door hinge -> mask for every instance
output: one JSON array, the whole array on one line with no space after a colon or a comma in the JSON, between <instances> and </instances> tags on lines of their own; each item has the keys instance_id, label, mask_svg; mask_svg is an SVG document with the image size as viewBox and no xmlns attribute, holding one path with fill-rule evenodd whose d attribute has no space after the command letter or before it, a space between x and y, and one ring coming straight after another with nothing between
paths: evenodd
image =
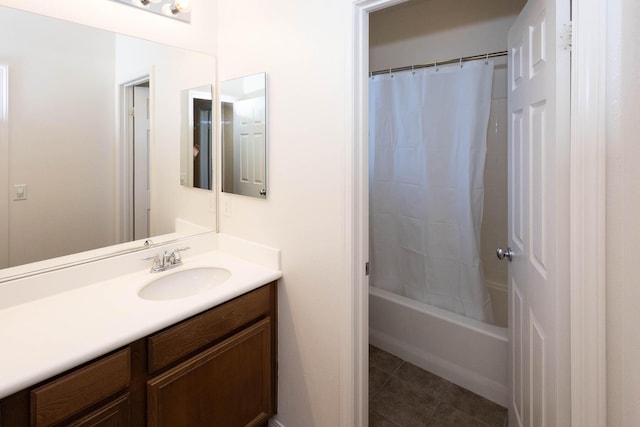
<instances>
[{"instance_id":1,"label":"door hinge","mask_svg":"<svg viewBox=\"0 0 640 427\"><path fill-rule=\"evenodd\" d=\"M562 29L559 36L559 44L562 50L568 51L572 51L572 22L570 21L567 23L563 24Z\"/></svg>"},{"instance_id":2,"label":"door hinge","mask_svg":"<svg viewBox=\"0 0 640 427\"><path fill-rule=\"evenodd\" d=\"M129 109L129 116L135 118L135 107L133 107Z\"/></svg>"},{"instance_id":3,"label":"door hinge","mask_svg":"<svg viewBox=\"0 0 640 427\"><path fill-rule=\"evenodd\" d=\"M367 262L365 264L365 275L368 276L369 276L370 268L370 264L371 263Z\"/></svg>"}]
</instances>

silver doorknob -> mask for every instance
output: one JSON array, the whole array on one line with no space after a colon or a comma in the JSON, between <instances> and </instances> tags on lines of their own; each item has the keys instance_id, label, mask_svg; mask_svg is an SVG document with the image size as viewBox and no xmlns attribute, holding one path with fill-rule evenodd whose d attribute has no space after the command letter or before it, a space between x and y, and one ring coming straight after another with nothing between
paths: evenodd
<instances>
[{"instance_id":1,"label":"silver doorknob","mask_svg":"<svg viewBox=\"0 0 640 427\"><path fill-rule=\"evenodd\" d=\"M501 260L505 258L507 258L510 262L512 261L513 253L512 249L508 246L506 250L504 250L501 248L497 248L496 253L497 257Z\"/></svg>"}]
</instances>

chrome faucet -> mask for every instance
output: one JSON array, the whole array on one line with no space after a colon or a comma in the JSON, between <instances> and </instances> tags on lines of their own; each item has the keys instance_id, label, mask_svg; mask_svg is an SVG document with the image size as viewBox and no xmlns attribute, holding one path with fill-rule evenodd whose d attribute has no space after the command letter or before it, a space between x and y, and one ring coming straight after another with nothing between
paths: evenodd
<instances>
[{"instance_id":1,"label":"chrome faucet","mask_svg":"<svg viewBox=\"0 0 640 427\"><path fill-rule=\"evenodd\" d=\"M182 265L182 257L180 252L190 249L190 247L186 247L182 248L177 248L170 252L165 250L163 254L158 254L148 257L142 259L145 260L152 260L153 262L152 266L150 270L151 273L160 272Z\"/></svg>"}]
</instances>

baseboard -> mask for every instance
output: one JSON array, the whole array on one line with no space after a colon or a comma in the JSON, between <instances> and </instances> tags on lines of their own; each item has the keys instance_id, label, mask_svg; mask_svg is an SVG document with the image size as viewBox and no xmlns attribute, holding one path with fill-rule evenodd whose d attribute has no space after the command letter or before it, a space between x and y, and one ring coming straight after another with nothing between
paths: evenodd
<instances>
[{"instance_id":1,"label":"baseboard","mask_svg":"<svg viewBox=\"0 0 640 427\"><path fill-rule=\"evenodd\" d=\"M268 427L285 427L284 424L283 424L273 418L269 420Z\"/></svg>"},{"instance_id":2,"label":"baseboard","mask_svg":"<svg viewBox=\"0 0 640 427\"><path fill-rule=\"evenodd\" d=\"M485 283L487 287L503 292L508 292L508 287L506 283L497 282L488 280L485 279Z\"/></svg>"},{"instance_id":3,"label":"baseboard","mask_svg":"<svg viewBox=\"0 0 640 427\"><path fill-rule=\"evenodd\" d=\"M370 329L370 344L374 345L407 361L488 399L502 406L507 406L508 400L508 391L505 385L471 371L464 367L454 364L449 361L435 355L427 353L384 333Z\"/></svg>"}]
</instances>

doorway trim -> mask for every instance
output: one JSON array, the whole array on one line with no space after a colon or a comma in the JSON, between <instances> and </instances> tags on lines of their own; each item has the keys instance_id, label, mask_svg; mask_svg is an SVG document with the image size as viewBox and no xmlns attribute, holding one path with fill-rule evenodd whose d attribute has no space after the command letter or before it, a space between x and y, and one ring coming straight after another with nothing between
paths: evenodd
<instances>
[{"instance_id":1,"label":"doorway trim","mask_svg":"<svg viewBox=\"0 0 640 427\"><path fill-rule=\"evenodd\" d=\"M369 329L368 278L365 271L365 265L368 260L368 127L368 82L369 60L369 13L402 3L408 0L354 0L353 5L353 24L352 101L351 120L353 124L351 149L347 151L346 180L346 206L347 229L352 232L346 236L347 241L346 252L349 260L347 266L348 282L346 299L347 303L347 316L350 326L343 335L344 358L342 362L344 366L342 378L342 399L341 426L368 427L368 340Z\"/></svg>"},{"instance_id":2,"label":"doorway trim","mask_svg":"<svg viewBox=\"0 0 640 427\"><path fill-rule=\"evenodd\" d=\"M570 264L571 384L571 413L572 425L577 426L593 427L606 425L606 319L605 314L606 292L606 241L605 237L606 219L606 200L605 196L606 172L606 85L607 31L607 3L600 0L572 0L571 120L570 167Z\"/></svg>"},{"instance_id":3,"label":"doorway trim","mask_svg":"<svg viewBox=\"0 0 640 427\"><path fill-rule=\"evenodd\" d=\"M118 85L119 109L118 120L119 138L118 151L116 155L116 169L117 173L116 194L116 216L115 220L116 242L123 243L133 240L133 182L134 178L133 163L133 136L134 132L132 116L133 94L133 88L143 83L149 83L150 91L150 109L153 104L152 93L152 77L150 73ZM150 130L150 145L152 144L153 132ZM153 130L153 121L149 127ZM154 118L150 110L151 120Z\"/></svg>"},{"instance_id":4,"label":"doorway trim","mask_svg":"<svg viewBox=\"0 0 640 427\"><path fill-rule=\"evenodd\" d=\"M572 44L570 168L570 254L570 287L571 369L571 408L572 426L604 426L606 420L605 259L605 106L605 92L606 24L606 3L598 0L570 0L572 4ZM353 0L352 88L352 143L347 153L346 177L347 183L346 217L347 221L346 253L348 257L347 318L350 326L343 336L343 359L341 425L368 426L368 279L363 268L368 259L368 113L369 13L402 3L407 0Z\"/></svg>"}]
</instances>

